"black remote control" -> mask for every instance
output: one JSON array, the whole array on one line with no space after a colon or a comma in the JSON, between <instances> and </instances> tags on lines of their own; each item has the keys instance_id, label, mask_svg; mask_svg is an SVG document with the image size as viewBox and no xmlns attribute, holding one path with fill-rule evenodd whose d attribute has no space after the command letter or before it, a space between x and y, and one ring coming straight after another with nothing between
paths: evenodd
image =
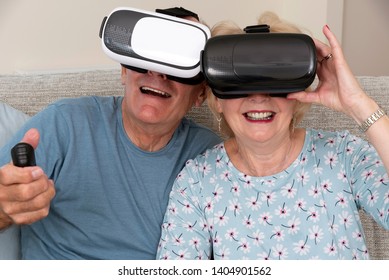
<instances>
[{"instance_id":1,"label":"black remote control","mask_svg":"<svg viewBox=\"0 0 389 280\"><path fill-rule=\"evenodd\" d=\"M34 166L36 165L34 149L31 145L27 143L22 142L17 144L11 149L11 154L14 165L19 167Z\"/></svg>"}]
</instances>

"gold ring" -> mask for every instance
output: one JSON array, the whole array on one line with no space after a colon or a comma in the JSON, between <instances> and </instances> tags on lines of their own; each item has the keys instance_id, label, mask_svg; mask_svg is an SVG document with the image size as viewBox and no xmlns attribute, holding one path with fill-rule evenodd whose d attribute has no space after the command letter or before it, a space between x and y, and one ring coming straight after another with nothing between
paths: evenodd
<instances>
[{"instance_id":1,"label":"gold ring","mask_svg":"<svg viewBox=\"0 0 389 280\"><path fill-rule=\"evenodd\" d=\"M330 53L324 57L320 62L320 63L324 61L325 60L331 59L333 57L332 53Z\"/></svg>"}]
</instances>

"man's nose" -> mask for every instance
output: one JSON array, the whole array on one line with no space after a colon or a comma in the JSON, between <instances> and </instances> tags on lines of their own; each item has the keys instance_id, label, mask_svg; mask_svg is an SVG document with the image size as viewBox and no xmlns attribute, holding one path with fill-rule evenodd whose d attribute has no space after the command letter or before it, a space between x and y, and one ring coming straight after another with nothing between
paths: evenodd
<instances>
[{"instance_id":1,"label":"man's nose","mask_svg":"<svg viewBox=\"0 0 389 280\"><path fill-rule=\"evenodd\" d=\"M167 76L168 75L157 72L149 70L148 73L149 75L154 76L158 76L162 78L163 80L167 80Z\"/></svg>"}]
</instances>

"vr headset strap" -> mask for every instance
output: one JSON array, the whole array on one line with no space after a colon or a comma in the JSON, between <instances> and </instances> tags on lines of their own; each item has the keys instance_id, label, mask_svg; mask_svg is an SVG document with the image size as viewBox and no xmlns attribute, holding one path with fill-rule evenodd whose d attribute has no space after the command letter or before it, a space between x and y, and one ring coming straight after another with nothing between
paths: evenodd
<instances>
[{"instance_id":1,"label":"vr headset strap","mask_svg":"<svg viewBox=\"0 0 389 280\"><path fill-rule=\"evenodd\" d=\"M176 16L177 17L182 18L190 16L196 18L199 22L199 18L197 14L182 7L172 7L174 8L162 9L156 9L156 12L172 16Z\"/></svg>"},{"instance_id":2,"label":"vr headset strap","mask_svg":"<svg viewBox=\"0 0 389 280\"><path fill-rule=\"evenodd\" d=\"M266 24L262 24L260 25L254 25L248 26L243 29L244 32L245 30L245 33L269 33L270 31L270 26Z\"/></svg>"}]
</instances>

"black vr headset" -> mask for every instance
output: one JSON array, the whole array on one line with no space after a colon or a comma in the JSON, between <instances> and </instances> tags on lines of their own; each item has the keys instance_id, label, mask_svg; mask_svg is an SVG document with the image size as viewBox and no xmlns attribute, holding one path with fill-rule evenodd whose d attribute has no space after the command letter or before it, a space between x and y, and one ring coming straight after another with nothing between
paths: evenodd
<instances>
[{"instance_id":1,"label":"black vr headset","mask_svg":"<svg viewBox=\"0 0 389 280\"><path fill-rule=\"evenodd\" d=\"M103 49L108 56L130 69L145 73L150 70L166 74L168 78L186 84L198 84L205 78L216 96L220 98L237 98L256 93L264 93L282 97L289 93L304 90L312 83L315 77L317 64L315 44L309 35L290 33L269 33L269 25L250 26L245 29L246 34L217 36L210 39L210 31L205 25L173 16L176 12L165 10L159 10L155 13L129 8L120 8L115 10L107 17L103 21L100 32ZM185 15L192 16L197 15L181 8L172 9L182 9L179 16Z\"/></svg>"},{"instance_id":2,"label":"black vr headset","mask_svg":"<svg viewBox=\"0 0 389 280\"><path fill-rule=\"evenodd\" d=\"M316 49L313 40L305 34L285 33L265 33L263 27L258 26L261 33L251 32L245 34L217 36L209 39L202 54L201 64L203 73L214 94L220 98L234 98L243 97L253 93L263 93L281 96L285 96L289 93L305 90L314 80L316 72Z\"/></svg>"}]
</instances>

